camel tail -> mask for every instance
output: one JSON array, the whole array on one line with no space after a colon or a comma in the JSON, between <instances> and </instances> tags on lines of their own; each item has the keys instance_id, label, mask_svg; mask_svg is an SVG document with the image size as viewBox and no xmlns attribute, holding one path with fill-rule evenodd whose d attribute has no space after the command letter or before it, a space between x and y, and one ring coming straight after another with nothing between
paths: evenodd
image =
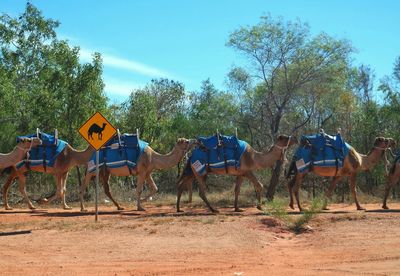
<instances>
[{"instance_id":1,"label":"camel tail","mask_svg":"<svg viewBox=\"0 0 400 276\"><path fill-rule=\"evenodd\" d=\"M186 163L184 168L182 172L178 178L178 179L177 183L179 187L180 186L184 180L185 177L189 177L193 176L193 172L190 163L190 158L189 158Z\"/></svg>"},{"instance_id":2,"label":"camel tail","mask_svg":"<svg viewBox=\"0 0 400 276\"><path fill-rule=\"evenodd\" d=\"M296 163L293 159L293 161L291 161L289 168L286 173L286 175L285 175L287 179L288 179L293 176L293 177L297 174L297 170Z\"/></svg>"},{"instance_id":3,"label":"camel tail","mask_svg":"<svg viewBox=\"0 0 400 276\"><path fill-rule=\"evenodd\" d=\"M297 175L294 175L289 181L288 185L292 188L295 186L296 181L296 177L295 176Z\"/></svg>"}]
</instances>

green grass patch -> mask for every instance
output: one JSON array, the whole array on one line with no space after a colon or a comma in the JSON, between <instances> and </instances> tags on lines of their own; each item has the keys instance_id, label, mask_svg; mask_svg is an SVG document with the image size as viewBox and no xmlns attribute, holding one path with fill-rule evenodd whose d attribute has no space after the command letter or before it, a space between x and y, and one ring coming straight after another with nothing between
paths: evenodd
<instances>
[{"instance_id":1,"label":"green grass patch","mask_svg":"<svg viewBox=\"0 0 400 276\"><path fill-rule=\"evenodd\" d=\"M287 213L286 208L287 202L281 199L276 199L267 203L266 210L266 214L267 214L283 222L288 228L290 230L296 233L300 233L304 231L306 226L311 220L313 218L323 209L326 204L326 201L320 198L316 198L312 200L312 201L309 209L305 209L300 216L291 216Z\"/></svg>"}]
</instances>

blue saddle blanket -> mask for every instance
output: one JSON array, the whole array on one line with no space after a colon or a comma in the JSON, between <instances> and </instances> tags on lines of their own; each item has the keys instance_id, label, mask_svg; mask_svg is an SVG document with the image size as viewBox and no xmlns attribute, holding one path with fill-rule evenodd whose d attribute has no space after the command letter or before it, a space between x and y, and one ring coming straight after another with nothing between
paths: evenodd
<instances>
[{"instance_id":1,"label":"blue saddle blanket","mask_svg":"<svg viewBox=\"0 0 400 276\"><path fill-rule=\"evenodd\" d=\"M348 154L351 146L344 141L340 134L332 136L322 133L319 134L311 135L307 136L305 135L301 137L300 145L296 151L293 159L294 159L297 171L302 172L308 172L313 167L333 167L342 168L344 159Z\"/></svg>"},{"instance_id":2,"label":"blue saddle blanket","mask_svg":"<svg viewBox=\"0 0 400 276\"><path fill-rule=\"evenodd\" d=\"M99 168L106 166L108 168L118 168L126 166L131 169L135 168L138 160L143 153L148 144L147 142L138 139L137 135L133 134L121 134L119 140L118 135L114 136L111 140L107 142L105 146L100 149L99 154ZM94 153L88 163L88 172L90 173L96 170L96 153Z\"/></svg>"},{"instance_id":3,"label":"blue saddle blanket","mask_svg":"<svg viewBox=\"0 0 400 276\"><path fill-rule=\"evenodd\" d=\"M42 141L42 144L32 148L27 155L27 158L21 161L16 164L16 168L18 169L25 165L29 167L43 166L46 167L53 167L56 160L58 156L64 149L68 143L62 140L57 138L53 135L48 134L43 132L39 132L39 137ZM25 136L17 136L17 142L22 138L30 138L37 137L37 133Z\"/></svg>"},{"instance_id":4,"label":"blue saddle blanket","mask_svg":"<svg viewBox=\"0 0 400 276\"><path fill-rule=\"evenodd\" d=\"M240 161L245 150L248 144L244 141L240 140L235 136L214 135L210 137L199 137L198 141L202 144L193 149L192 154L190 158L190 162L194 170L200 175L204 175L206 172L207 165L210 169L225 168L225 166L240 168Z\"/></svg>"}]
</instances>

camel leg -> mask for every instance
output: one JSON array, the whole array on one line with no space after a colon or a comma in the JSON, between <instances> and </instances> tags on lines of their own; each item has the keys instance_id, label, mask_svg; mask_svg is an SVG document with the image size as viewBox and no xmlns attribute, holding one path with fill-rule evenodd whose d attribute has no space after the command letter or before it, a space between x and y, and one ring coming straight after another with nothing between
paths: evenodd
<instances>
[{"instance_id":1,"label":"camel leg","mask_svg":"<svg viewBox=\"0 0 400 276\"><path fill-rule=\"evenodd\" d=\"M26 176L22 174L18 177L19 190L20 192L23 196L25 200L28 205L29 209L33 210L36 209L30 200L26 192Z\"/></svg>"},{"instance_id":2,"label":"camel leg","mask_svg":"<svg viewBox=\"0 0 400 276\"><path fill-rule=\"evenodd\" d=\"M151 197L155 195L157 193L158 189L151 175L152 174L148 174L146 178L146 182L149 186L150 190L150 192L146 197L142 199L142 201L146 201Z\"/></svg>"},{"instance_id":3,"label":"camel leg","mask_svg":"<svg viewBox=\"0 0 400 276\"><path fill-rule=\"evenodd\" d=\"M350 186L353 197L355 201L356 207L357 205L357 210L365 210L365 208L361 207L361 206L358 201L357 197L356 186L356 174L351 174L350 177Z\"/></svg>"},{"instance_id":4,"label":"camel leg","mask_svg":"<svg viewBox=\"0 0 400 276\"><path fill-rule=\"evenodd\" d=\"M182 212L184 211L180 210L180 202L181 196L184 190L188 189L188 186L191 192L192 188L193 176L181 176L181 177L178 181L177 188L177 200L176 204L177 212ZM191 198L191 193L190 196Z\"/></svg>"},{"instance_id":5,"label":"camel leg","mask_svg":"<svg viewBox=\"0 0 400 276\"><path fill-rule=\"evenodd\" d=\"M335 176L332 180L330 185L328 189L325 194L325 202L326 204L327 200L332 198L332 196L333 192L336 187L337 183L344 177L342 176ZM325 205L324 210L329 210Z\"/></svg>"},{"instance_id":6,"label":"camel leg","mask_svg":"<svg viewBox=\"0 0 400 276\"><path fill-rule=\"evenodd\" d=\"M297 173L296 175L292 177L288 183L288 188L290 199L289 207L292 209L294 209L294 205L293 192L293 188L295 184L296 180Z\"/></svg>"},{"instance_id":7,"label":"camel leg","mask_svg":"<svg viewBox=\"0 0 400 276\"><path fill-rule=\"evenodd\" d=\"M113 198L110 192L109 182L110 174L109 172L106 172L102 174L103 185L104 191L107 196L114 204L117 208L117 210L124 210L124 208L119 205L117 201Z\"/></svg>"},{"instance_id":8,"label":"camel leg","mask_svg":"<svg viewBox=\"0 0 400 276\"><path fill-rule=\"evenodd\" d=\"M10 186L12 185L13 181L16 177L15 175L11 174L10 174L6 182L3 187L3 198L4 206L6 210L11 210L14 208L10 207L10 206L8 202L8 191Z\"/></svg>"},{"instance_id":9,"label":"camel leg","mask_svg":"<svg viewBox=\"0 0 400 276\"><path fill-rule=\"evenodd\" d=\"M394 186L396 183L397 185L400 176L398 172L397 174L396 171L392 174L389 174L385 189L385 191L382 208L385 209L389 209L389 207L387 205L387 199L389 195L390 191Z\"/></svg>"},{"instance_id":10,"label":"camel leg","mask_svg":"<svg viewBox=\"0 0 400 276\"><path fill-rule=\"evenodd\" d=\"M138 173L137 180L136 194L137 200L137 210L140 211L145 211L145 210L141 205L141 195L143 188L143 187L145 180L145 175L139 174Z\"/></svg>"},{"instance_id":11,"label":"camel leg","mask_svg":"<svg viewBox=\"0 0 400 276\"><path fill-rule=\"evenodd\" d=\"M253 184L256 191L257 198L258 202L257 209L262 210L262 205L261 207L262 202L261 198L262 196L262 192L263 186L261 182L257 179L253 173L254 172L250 172L246 174L246 176Z\"/></svg>"},{"instance_id":12,"label":"camel leg","mask_svg":"<svg viewBox=\"0 0 400 276\"><path fill-rule=\"evenodd\" d=\"M87 210L84 205L84 195L89 184L91 179L92 179L93 175L94 174L86 173L85 176L84 180L81 185L80 190L80 198L81 212L87 212Z\"/></svg>"},{"instance_id":13,"label":"camel leg","mask_svg":"<svg viewBox=\"0 0 400 276\"><path fill-rule=\"evenodd\" d=\"M293 191L295 195L298 207L300 211L303 211L303 208L301 206L299 196L299 190L301 186L302 181L304 176L304 174L298 173L297 175L296 173L295 184L293 188ZM293 208L292 205L291 207Z\"/></svg>"},{"instance_id":14,"label":"camel leg","mask_svg":"<svg viewBox=\"0 0 400 276\"><path fill-rule=\"evenodd\" d=\"M47 199L46 198L42 199L42 202L47 204L52 202L58 198L63 199L63 188L64 190L63 183L64 175L57 174L56 176L55 174L56 186L56 193L51 197ZM64 201L63 204L65 203Z\"/></svg>"},{"instance_id":15,"label":"camel leg","mask_svg":"<svg viewBox=\"0 0 400 276\"><path fill-rule=\"evenodd\" d=\"M191 181L187 183L188 197L188 203L192 203L192 199L193 185L193 180L191 180Z\"/></svg>"},{"instance_id":16,"label":"camel leg","mask_svg":"<svg viewBox=\"0 0 400 276\"><path fill-rule=\"evenodd\" d=\"M65 198L66 190L67 180L69 173L68 175L68 172L61 176L62 185L61 194L61 198L64 211L65 210L71 210L72 208L67 205L66 202Z\"/></svg>"},{"instance_id":17,"label":"camel leg","mask_svg":"<svg viewBox=\"0 0 400 276\"><path fill-rule=\"evenodd\" d=\"M206 192L206 186L205 177L197 176L196 177L199 183L199 195L201 198L206 204L210 210L214 213L218 213L218 210L214 209L209 202L206 196L205 190Z\"/></svg>"},{"instance_id":18,"label":"camel leg","mask_svg":"<svg viewBox=\"0 0 400 276\"><path fill-rule=\"evenodd\" d=\"M335 176L331 182L331 183L326 193L325 194L327 198L331 198L333 192L336 187L337 183L341 180L343 176Z\"/></svg>"},{"instance_id":19,"label":"camel leg","mask_svg":"<svg viewBox=\"0 0 400 276\"><path fill-rule=\"evenodd\" d=\"M242 212L243 210L239 208L238 207L238 199L240 192L241 186L243 182L243 176L237 176L236 179L236 183L234 191L235 196L234 207L234 211L237 212Z\"/></svg>"}]
</instances>

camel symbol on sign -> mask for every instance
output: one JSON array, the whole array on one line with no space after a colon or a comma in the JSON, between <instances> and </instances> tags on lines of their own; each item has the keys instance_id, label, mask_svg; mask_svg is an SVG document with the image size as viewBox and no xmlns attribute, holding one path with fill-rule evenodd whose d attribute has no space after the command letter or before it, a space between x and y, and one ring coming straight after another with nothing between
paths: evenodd
<instances>
[{"instance_id":1,"label":"camel symbol on sign","mask_svg":"<svg viewBox=\"0 0 400 276\"><path fill-rule=\"evenodd\" d=\"M101 127L95 123L93 123L88 130L88 137L89 141L91 138L93 141L93 133L97 133L98 135L98 140L102 140L102 133L105 128L105 126L108 124L104 123L103 123L102 127Z\"/></svg>"}]
</instances>

